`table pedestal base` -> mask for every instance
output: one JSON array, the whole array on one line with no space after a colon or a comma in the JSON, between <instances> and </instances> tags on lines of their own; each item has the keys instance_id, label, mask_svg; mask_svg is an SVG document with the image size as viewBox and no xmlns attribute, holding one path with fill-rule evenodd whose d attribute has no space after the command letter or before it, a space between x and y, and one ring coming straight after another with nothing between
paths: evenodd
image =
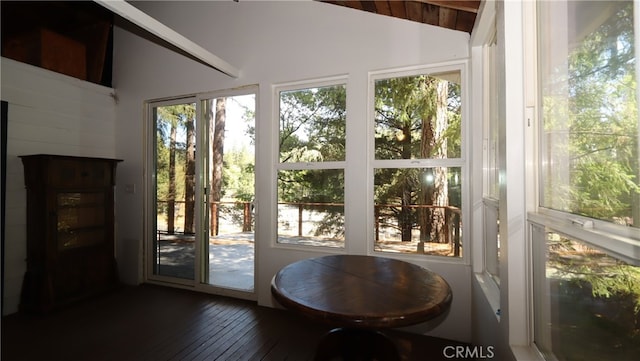
<instances>
[{"instance_id":1,"label":"table pedestal base","mask_svg":"<svg viewBox=\"0 0 640 361\"><path fill-rule=\"evenodd\" d=\"M400 361L400 359L396 345L386 336L382 333L377 331L361 329L337 328L332 330L323 337L318 346L315 358L316 361L340 360L349 361Z\"/></svg>"}]
</instances>

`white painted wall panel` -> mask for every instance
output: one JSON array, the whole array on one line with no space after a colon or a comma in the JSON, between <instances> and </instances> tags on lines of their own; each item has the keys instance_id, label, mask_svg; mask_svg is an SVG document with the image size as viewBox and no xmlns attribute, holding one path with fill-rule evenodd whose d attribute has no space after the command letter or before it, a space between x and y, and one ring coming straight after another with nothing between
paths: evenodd
<instances>
[{"instance_id":1,"label":"white painted wall panel","mask_svg":"<svg viewBox=\"0 0 640 361\"><path fill-rule=\"evenodd\" d=\"M4 314L14 313L18 308L21 285L26 267L26 196L22 164L18 156L22 155L43 153L115 158L115 103L110 95L114 90L1 57L1 98L9 103L8 112L6 223L5 234L5 296L3 300Z\"/></svg>"}]
</instances>

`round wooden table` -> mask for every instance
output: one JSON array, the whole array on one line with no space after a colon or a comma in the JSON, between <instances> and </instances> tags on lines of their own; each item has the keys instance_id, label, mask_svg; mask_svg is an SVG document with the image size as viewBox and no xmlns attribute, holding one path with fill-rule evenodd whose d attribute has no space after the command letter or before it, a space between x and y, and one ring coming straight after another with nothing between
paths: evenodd
<instances>
[{"instance_id":1,"label":"round wooden table","mask_svg":"<svg viewBox=\"0 0 640 361\"><path fill-rule=\"evenodd\" d=\"M320 345L318 351L319 358L331 358L337 353L344 354L365 351L381 354L379 358L398 359L390 354L390 345L382 346L381 342L384 337L379 331L383 329L407 326L428 321L444 314L449 310L452 300L452 293L449 285L441 276L420 266L394 259L370 256L352 255L334 255L302 260L284 267L274 276L271 286L272 295L284 307L318 321L326 323L339 328L330 333Z\"/></svg>"}]
</instances>

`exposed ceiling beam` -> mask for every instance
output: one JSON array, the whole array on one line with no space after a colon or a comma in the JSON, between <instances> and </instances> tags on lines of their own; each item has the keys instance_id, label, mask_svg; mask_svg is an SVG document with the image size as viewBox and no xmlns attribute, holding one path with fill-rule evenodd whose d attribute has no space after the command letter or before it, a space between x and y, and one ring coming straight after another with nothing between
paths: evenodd
<instances>
[{"instance_id":1,"label":"exposed ceiling beam","mask_svg":"<svg viewBox=\"0 0 640 361\"><path fill-rule=\"evenodd\" d=\"M459 10L467 12L477 13L480 2L480 0L414 0L420 2L439 6L456 10Z\"/></svg>"},{"instance_id":2,"label":"exposed ceiling beam","mask_svg":"<svg viewBox=\"0 0 640 361\"><path fill-rule=\"evenodd\" d=\"M186 52L197 59L229 76L236 78L239 76L239 70L194 42L185 37L123 0L93 0L97 3L154 35L157 36L180 49Z\"/></svg>"}]
</instances>

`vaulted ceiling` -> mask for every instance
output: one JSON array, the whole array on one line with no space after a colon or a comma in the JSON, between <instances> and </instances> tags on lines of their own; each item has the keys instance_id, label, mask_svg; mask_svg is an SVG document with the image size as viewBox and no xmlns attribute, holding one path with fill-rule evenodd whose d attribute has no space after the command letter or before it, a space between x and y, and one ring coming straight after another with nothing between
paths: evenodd
<instances>
[{"instance_id":1,"label":"vaulted ceiling","mask_svg":"<svg viewBox=\"0 0 640 361\"><path fill-rule=\"evenodd\" d=\"M374 13L437 26L450 29L471 33L481 1L482 0L431 0L399 1L395 0L387 1L343 1L319 0L319 1Z\"/></svg>"},{"instance_id":2,"label":"vaulted ceiling","mask_svg":"<svg viewBox=\"0 0 640 361\"><path fill-rule=\"evenodd\" d=\"M114 23L114 15L102 6L90 1L4 1L0 2L1 12L1 40L2 56L49 69L107 86L111 86L111 49L112 39L111 30ZM400 19L471 33L482 0L475 0L349 1L317 0L329 6L336 5ZM35 45L40 43L44 44L42 50ZM101 3L107 1L95 0Z\"/></svg>"}]
</instances>

